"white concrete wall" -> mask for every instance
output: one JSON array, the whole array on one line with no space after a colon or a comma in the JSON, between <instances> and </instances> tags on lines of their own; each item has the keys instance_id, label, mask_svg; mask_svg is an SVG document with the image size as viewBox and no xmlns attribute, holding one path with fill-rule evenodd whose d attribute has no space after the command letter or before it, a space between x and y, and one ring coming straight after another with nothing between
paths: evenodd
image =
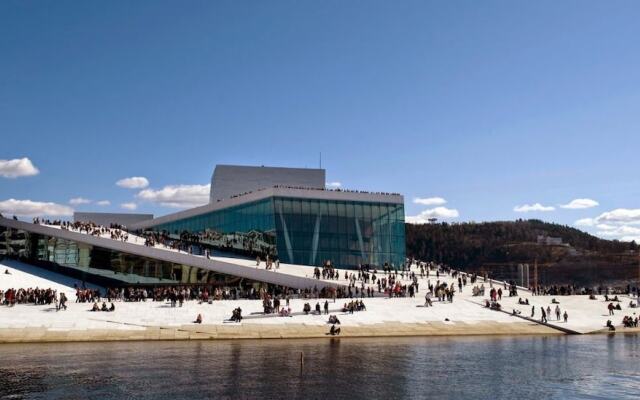
<instances>
[{"instance_id":1,"label":"white concrete wall","mask_svg":"<svg viewBox=\"0 0 640 400\"><path fill-rule=\"evenodd\" d=\"M269 188L277 185L290 186L294 186L320 189L325 187L325 169L295 168L242 166L230 165L216 165L211 181L210 201L224 200L236 195L255 190Z\"/></svg>"}]
</instances>

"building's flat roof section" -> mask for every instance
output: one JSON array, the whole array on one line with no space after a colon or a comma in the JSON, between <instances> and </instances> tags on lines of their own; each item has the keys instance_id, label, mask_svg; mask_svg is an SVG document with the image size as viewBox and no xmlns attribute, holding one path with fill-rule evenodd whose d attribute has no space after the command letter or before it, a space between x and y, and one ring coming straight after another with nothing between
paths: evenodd
<instances>
[{"instance_id":1,"label":"building's flat roof section","mask_svg":"<svg viewBox=\"0 0 640 400\"><path fill-rule=\"evenodd\" d=\"M226 199L232 196L264 188L278 185L322 189L325 187L326 174L324 169L296 168L253 166L225 165L217 165L212 176L210 194L210 202Z\"/></svg>"},{"instance_id":2,"label":"building's flat roof section","mask_svg":"<svg viewBox=\"0 0 640 400\"><path fill-rule=\"evenodd\" d=\"M380 203L403 204L404 200L403 196L399 194L374 193L340 190L332 190L301 188L282 187L273 187L262 189L227 199L214 202L203 206L190 209L167 215L154 219L145 221L131 225L129 228L134 229L144 229L161 224L167 223L239 205L272 197L286 197L307 199L326 200L356 201L365 202Z\"/></svg>"}]
</instances>

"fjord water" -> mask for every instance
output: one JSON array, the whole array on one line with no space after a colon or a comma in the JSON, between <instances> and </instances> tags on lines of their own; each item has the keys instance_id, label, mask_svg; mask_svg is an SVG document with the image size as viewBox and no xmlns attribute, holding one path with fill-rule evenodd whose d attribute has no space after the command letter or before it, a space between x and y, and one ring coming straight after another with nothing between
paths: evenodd
<instances>
[{"instance_id":1,"label":"fjord water","mask_svg":"<svg viewBox=\"0 0 640 400\"><path fill-rule=\"evenodd\" d=\"M137 399L263 398L347 399L404 398L475 399L584 399L636 398L640 392L640 335L591 336L572 336L413 338L170 342L131 342L0 345L0 399L19 398L48 399L64 398ZM300 352L304 353L304 367L300 366Z\"/></svg>"}]
</instances>

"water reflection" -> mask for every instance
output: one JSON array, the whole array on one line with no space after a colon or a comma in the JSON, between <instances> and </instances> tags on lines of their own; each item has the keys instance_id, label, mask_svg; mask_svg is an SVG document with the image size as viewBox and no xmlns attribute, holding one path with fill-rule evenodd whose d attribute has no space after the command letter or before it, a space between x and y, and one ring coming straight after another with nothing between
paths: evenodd
<instances>
[{"instance_id":1,"label":"water reflection","mask_svg":"<svg viewBox=\"0 0 640 400\"><path fill-rule=\"evenodd\" d=\"M252 341L141 342L9 345L0 345L0 398L137 398L141 399L208 398L327 398L331 399L416 398L455 398L476 399L499 398L635 398L640 388L640 338L636 335L576 337L533 337L415 338ZM304 353L305 367L300 369L300 352Z\"/></svg>"}]
</instances>

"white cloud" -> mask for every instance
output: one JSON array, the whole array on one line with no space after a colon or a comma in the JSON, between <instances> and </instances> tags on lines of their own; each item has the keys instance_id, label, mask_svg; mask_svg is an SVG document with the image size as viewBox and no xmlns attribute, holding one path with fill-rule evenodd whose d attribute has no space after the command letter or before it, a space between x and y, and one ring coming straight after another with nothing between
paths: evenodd
<instances>
[{"instance_id":1,"label":"white cloud","mask_svg":"<svg viewBox=\"0 0 640 400\"><path fill-rule=\"evenodd\" d=\"M602 231L609 231L617 229L617 226L608 224L601 223L595 225L596 228Z\"/></svg>"},{"instance_id":2,"label":"white cloud","mask_svg":"<svg viewBox=\"0 0 640 400\"><path fill-rule=\"evenodd\" d=\"M124 188L133 189L142 189L148 187L149 183L148 179L144 177L130 177L126 178L116 181L116 185Z\"/></svg>"},{"instance_id":3,"label":"white cloud","mask_svg":"<svg viewBox=\"0 0 640 400\"><path fill-rule=\"evenodd\" d=\"M419 216L407 216L409 215L405 216L405 221L406 223L415 224L424 224L430 221L428 221L418 215Z\"/></svg>"},{"instance_id":4,"label":"white cloud","mask_svg":"<svg viewBox=\"0 0 640 400\"><path fill-rule=\"evenodd\" d=\"M73 209L67 206L58 204L51 202L42 202L27 200L8 199L4 201L0 201L0 212L7 215L26 216L69 216L73 215Z\"/></svg>"},{"instance_id":5,"label":"white cloud","mask_svg":"<svg viewBox=\"0 0 640 400\"><path fill-rule=\"evenodd\" d=\"M328 182L326 183L326 187L332 189L340 188L342 186L341 182L335 181L333 182Z\"/></svg>"},{"instance_id":6,"label":"white cloud","mask_svg":"<svg viewBox=\"0 0 640 400\"><path fill-rule=\"evenodd\" d=\"M37 175L39 171L33 164L30 159L25 157L26 158L7 160L0 160L0 176L7 178L15 178L20 177Z\"/></svg>"},{"instance_id":7,"label":"white cloud","mask_svg":"<svg viewBox=\"0 0 640 400\"><path fill-rule=\"evenodd\" d=\"M91 204L91 200L85 198L79 197L75 198L73 198L69 200L69 203L72 205Z\"/></svg>"},{"instance_id":8,"label":"white cloud","mask_svg":"<svg viewBox=\"0 0 640 400\"><path fill-rule=\"evenodd\" d=\"M605 212L595 219L599 222L603 222L623 224L640 224L640 209L628 209L620 208L611 211Z\"/></svg>"},{"instance_id":9,"label":"white cloud","mask_svg":"<svg viewBox=\"0 0 640 400\"><path fill-rule=\"evenodd\" d=\"M593 218L583 218L576 221L575 221L574 225L578 226L582 226L587 227L593 226L597 223L596 222Z\"/></svg>"},{"instance_id":10,"label":"white cloud","mask_svg":"<svg viewBox=\"0 0 640 400\"><path fill-rule=\"evenodd\" d=\"M616 239L624 241L630 241L635 240L640 243L640 209L630 209L620 208L605 212L594 218L585 218L578 220L574 223L577 226L592 227L596 230L595 234L601 237L609 239Z\"/></svg>"},{"instance_id":11,"label":"white cloud","mask_svg":"<svg viewBox=\"0 0 640 400\"><path fill-rule=\"evenodd\" d=\"M99 206L108 206L112 203L108 200L100 200L102 201L98 201L95 203Z\"/></svg>"},{"instance_id":12,"label":"white cloud","mask_svg":"<svg viewBox=\"0 0 640 400\"><path fill-rule=\"evenodd\" d=\"M123 203L121 204L121 208L129 210L133 210L137 209L137 204L133 202L129 202L127 203Z\"/></svg>"},{"instance_id":13,"label":"white cloud","mask_svg":"<svg viewBox=\"0 0 640 400\"><path fill-rule=\"evenodd\" d=\"M570 209L583 209L595 207L599 205L600 204L596 201L591 199L585 198L578 198L580 199L575 199L568 203L563 205L560 205L561 208Z\"/></svg>"},{"instance_id":14,"label":"white cloud","mask_svg":"<svg viewBox=\"0 0 640 400\"><path fill-rule=\"evenodd\" d=\"M144 189L135 196L142 200L160 204L164 206L178 208L184 208L197 206L207 204L209 201L210 184L205 185L170 185L158 190L152 189Z\"/></svg>"},{"instance_id":15,"label":"white cloud","mask_svg":"<svg viewBox=\"0 0 640 400\"><path fill-rule=\"evenodd\" d=\"M409 223L416 224L421 224L428 223L430 218L441 219L450 219L459 217L459 212L455 209L451 209L444 207L436 207L432 209L428 209L421 212L416 216L406 216L405 221Z\"/></svg>"},{"instance_id":16,"label":"white cloud","mask_svg":"<svg viewBox=\"0 0 640 400\"><path fill-rule=\"evenodd\" d=\"M536 204L527 204L519 206L515 206L513 210L516 212L524 213L529 212L534 212L536 211L541 212L545 212L554 211L556 207L550 206L543 206L543 205L539 203L534 203Z\"/></svg>"},{"instance_id":17,"label":"white cloud","mask_svg":"<svg viewBox=\"0 0 640 400\"><path fill-rule=\"evenodd\" d=\"M596 227L600 230L597 233L598 235L610 237L617 238L625 236L640 236L640 228L626 225L617 226L613 226L604 224L601 224Z\"/></svg>"},{"instance_id":18,"label":"white cloud","mask_svg":"<svg viewBox=\"0 0 640 400\"><path fill-rule=\"evenodd\" d=\"M417 197L413 199L413 203L418 204L430 206L440 206L445 204L448 202L443 198L439 197L421 198Z\"/></svg>"}]
</instances>

